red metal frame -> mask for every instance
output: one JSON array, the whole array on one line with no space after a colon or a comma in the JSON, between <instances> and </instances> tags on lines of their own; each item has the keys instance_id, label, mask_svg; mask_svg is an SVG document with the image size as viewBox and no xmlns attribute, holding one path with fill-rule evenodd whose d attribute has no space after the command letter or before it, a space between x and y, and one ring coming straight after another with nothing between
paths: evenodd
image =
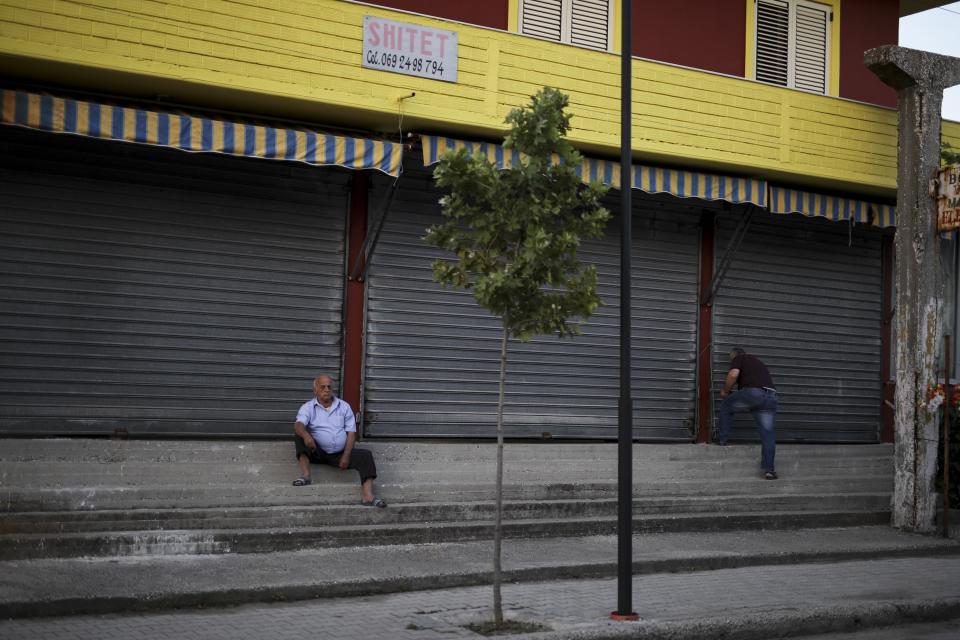
<instances>
[{"instance_id":1,"label":"red metal frame","mask_svg":"<svg viewBox=\"0 0 960 640\"><path fill-rule=\"evenodd\" d=\"M360 407L360 394L362 377L363 341L365 325L364 309L365 286L363 281L350 279L348 275L346 282L344 324L344 349L343 380L341 386L342 397L357 411ZM352 174L351 189L349 229L347 240L348 265L353 265L362 249L367 234L369 177L367 171L359 171Z\"/></svg>"},{"instance_id":2,"label":"red metal frame","mask_svg":"<svg viewBox=\"0 0 960 640\"><path fill-rule=\"evenodd\" d=\"M705 443L709 441L711 428L711 413L712 391L711 387L712 349L712 302L703 304L709 294L713 277L714 263L715 213L705 210L701 216L700 259L700 287L698 315L697 362L697 409L698 420L696 442Z\"/></svg>"}]
</instances>

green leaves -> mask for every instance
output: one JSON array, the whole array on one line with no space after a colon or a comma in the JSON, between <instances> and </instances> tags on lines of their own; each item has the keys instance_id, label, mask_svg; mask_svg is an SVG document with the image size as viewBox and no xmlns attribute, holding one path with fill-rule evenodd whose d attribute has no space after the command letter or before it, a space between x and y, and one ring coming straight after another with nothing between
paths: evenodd
<instances>
[{"instance_id":1,"label":"green leaves","mask_svg":"<svg viewBox=\"0 0 960 640\"><path fill-rule=\"evenodd\" d=\"M578 319L587 319L601 303L596 291L596 269L580 265L576 256L582 238L600 237L611 214L599 204L607 188L599 184L585 186L572 169L581 163L580 155L564 138L570 127L570 115L564 112L569 102L567 95L548 87L532 97L529 107L512 111L506 121L512 127L503 144L522 153L522 164L501 171L483 157L469 156L465 150L445 154L434 173L436 184L449 192L440 201L446 221L427 230L425 241L452 254L449 259L437 259L433 264L435 279L445 285L471 290L479 304L501 318L509 334L524 341L538 334L554 333L561 337L579 333Z\"/></svg>"}]
</instances>

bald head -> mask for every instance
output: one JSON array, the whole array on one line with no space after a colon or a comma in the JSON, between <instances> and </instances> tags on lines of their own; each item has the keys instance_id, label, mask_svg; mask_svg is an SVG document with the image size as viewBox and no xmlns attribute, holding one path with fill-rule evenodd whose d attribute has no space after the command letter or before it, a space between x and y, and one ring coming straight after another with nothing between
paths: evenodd
<instances>
[{"instance_id":1,"label":"bald head","mask_svg":"<svg viewBox=\"0 0 960 640\"><path fill-rule=\"evenodd\" d=\"M318 401L325 406L329 406L333 396L332 389L333 384L332 379L329 375L321 374L315 378L313 386L315 395Z\"/></svg>"}]
</instances>

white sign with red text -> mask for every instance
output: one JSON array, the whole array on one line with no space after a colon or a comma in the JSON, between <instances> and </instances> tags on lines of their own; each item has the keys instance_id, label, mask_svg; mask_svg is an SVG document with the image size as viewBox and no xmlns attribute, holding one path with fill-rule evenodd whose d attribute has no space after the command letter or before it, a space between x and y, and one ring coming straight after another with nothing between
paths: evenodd
<instances>
[{"instance_id":1,"label":"white sign with red text","mask_svg":"<svg viewBox=\"0 0 960 640\"><path fill-rule=\"evenodd\" d=\"M960 228L960 165L951 165L942 168L938 171L935 196L938 204L938 231L943 232L955 230Z\"/></svg>"},{"instance_id":2,"label":"white sign with red text","mask_svg":"<svg viewBox=\"0 0 960 640\"><path fill-rule=\"evenodd\" d=\"M363 67L452 82L457 82L458 40L456 32L427 27L420 25L398 22L370 15L364 17L363 38Z\"/></svg>"}]
</instances>

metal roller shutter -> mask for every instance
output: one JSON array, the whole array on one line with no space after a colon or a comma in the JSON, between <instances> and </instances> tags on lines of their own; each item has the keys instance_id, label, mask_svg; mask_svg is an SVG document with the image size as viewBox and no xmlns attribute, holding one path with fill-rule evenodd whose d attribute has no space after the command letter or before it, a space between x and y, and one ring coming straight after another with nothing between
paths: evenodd
<instances>
[{"instance_id":1,"label":"metal roller shutter","mask_svg":"<svg viewBox=\"0 0 960 640\"><path fill-rule=\"evenodd\" d=\"M365 433L370 436L490 436L495 434L500 340L500 322L479 307L468 292L444 289L433 281L431 263L440 253L421 240L428 226L441 220L437 192L426 170L415 168L404 174L373 259L367 287L367 320L364 393ZM634 333L635 437L689 439L694 418L697 254L698 234L695 216L674 210L643 214L638 206L636 221L633 325ZM615 438L617 430L619 289L618 225L611 221L606 239L585 243L580 257L597 265L600 277L600 292L605 303L583 328L583 334L569 341L543 335L527 343L512 341L509 348L505 424L510 437ZM379 188L371 201L375 204L383 194Z\"/></svg>"},{"instance_id":2,"label":"metal roller shutter","mask_svg":"<svg viewBox=\"0 0 960 640\"><path fill-rule=\"evenodd\" d=\"M131 433L196 435L289 434L297 406L310 394L310 380L319 371L339 372L346 172L275 162L186 153L135 145L5 129L0 132L4 205L0 211L0 378L0 430L9 433L102 433L122 429Z\"/></svg>"},{"instance_id":3,"label":"metal roller shutter","mask_svg":"<svg viewBox=\"0 0 960 640\"><path fill-rule=\"evenodd\" d=\"M767 363L779 391L778 441L878 442L881 395L881 233L871 228L812 219L756 215L714 301L713 389L715 393L714 416L720 403L718 391L729 366L728 354L731 347L741 346ZM732 438L759 440L756 428L749 414L737 415ZM717 255L726 249L736 221L728 218L718 222Z\"/></svg>"},{"instance_id":4,"label":"metal roller shutter","mask_svg":"<svg viewBox=\"0 0 960 640\"><path fill-rule=\"evenodd\" d=\"M696 415L697 306L699 272L700 212L704 209L713 209L716 205L664 195L651 196L634 191L633 196L634 207L631 273L632 383L634 437L649 439L689 440L693 438ZM618 219L610 225L619 229ZM620 255L617 247L612 255Z\"/></svg>"}]
</instances>

